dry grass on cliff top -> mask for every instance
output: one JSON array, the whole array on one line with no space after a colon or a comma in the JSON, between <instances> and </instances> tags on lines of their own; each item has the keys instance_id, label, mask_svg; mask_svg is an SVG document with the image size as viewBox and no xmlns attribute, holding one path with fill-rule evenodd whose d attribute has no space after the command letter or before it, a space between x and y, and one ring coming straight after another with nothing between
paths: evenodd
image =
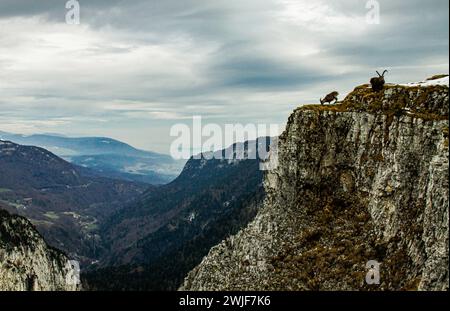
<instances>
[{"instance_id":1,"label":"dry grass on cliff top","mask_svg":"<svg viewBox=\"0 0 450 311\"><path fill-rule=\"evenodd\" d=\"M365 84L355 88L344 100L335 105L323 105L317 104L300 106L296 111L312 111L323 112L327 111L334 112L358 112L381 113L390 116L398 116L407 115L413 118L419 118L428 121L433 121L448 120L448 108L439 109L431 104L435 95L444 92L448 92L448 86L434 85L425 87L419 86L391 85L386 85L382 92L373 92L369 84ZM440 76L432 77L438 79ZM448 105L448 99L445 104ZM441 113L445 110L447 113Z\"/></svg>"}]
</instances>

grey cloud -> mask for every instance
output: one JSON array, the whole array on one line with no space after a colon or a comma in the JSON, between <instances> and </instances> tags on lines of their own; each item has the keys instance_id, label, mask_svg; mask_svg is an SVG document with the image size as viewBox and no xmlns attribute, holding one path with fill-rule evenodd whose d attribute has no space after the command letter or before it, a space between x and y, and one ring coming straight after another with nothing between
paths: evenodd
<instances>
[{"instance_id":1,"label":"grey cloud","mask_svg":"<svg viewBox=\"0 0 450 311\"><path fill-rule=\"evenodd\" d=\"M2 0L0 3L0 17L20 17L38 15L44 15L50 18L58 20L64 20L66 9L66 4L69 0ZM118 0L79 0L80 4L87 9L104 9L110 7L114 7L124 1Z\"/></svg>"}]
</instances>

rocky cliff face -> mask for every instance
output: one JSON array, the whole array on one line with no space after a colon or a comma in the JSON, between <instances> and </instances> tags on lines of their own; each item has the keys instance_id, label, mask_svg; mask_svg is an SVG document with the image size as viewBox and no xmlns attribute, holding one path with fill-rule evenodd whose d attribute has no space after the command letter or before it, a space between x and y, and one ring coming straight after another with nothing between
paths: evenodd
<instances>
[{"instance_id":1,"label":"rocky cliff face","mask_svg":"<svg viewBox=\"0 0 450 311\"><path fill-rule=\"evenodd\" d=\"M387 85L383 92L375 93L366 85L358 87L338 106L302 106L290 116L286 130L279 139L278 168L268 173L265 179L266 200L258 215L249 226L212 249L207 257L186 278L181 290L448 290L449 223L448 186L448 78L435 82L431 81L422 84L400 85ZM379 261L380 284L368 285L365 280L367 272L366 263L371 260Z\"/></svg>"},{"instance_id":2,"label":"rocky cliff face","mask_svg":"<svg viewBox=\"0 0 450 311\"><path fill-rule=\"evenodd\" d=\"M18 216L12 216L7 211L0 210L0 291L20 291L27 290L50 291L63 290L70 291L77 290L77 286L74 278L76 275L74 269L70 264L68 258L61 252L49 247L29 221L22 217Z\"/></svg>"}]
</instances>

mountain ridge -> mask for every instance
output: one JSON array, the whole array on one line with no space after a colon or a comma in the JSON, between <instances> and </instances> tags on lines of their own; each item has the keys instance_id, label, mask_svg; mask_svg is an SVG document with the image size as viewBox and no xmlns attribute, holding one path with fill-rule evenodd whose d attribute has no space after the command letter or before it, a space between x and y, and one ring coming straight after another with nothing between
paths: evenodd
<instances>
[{"instance_id":1,"label":"mountain ridge","mask_svg":"<svg viewBox=\"0 0 450 311\"><path fill-rule=\"evenodd\" d=\"M151 184L164 184L173 180L180 172L184 161L175 161L170 156L150 151L146 151L135 148L128 144L117 140L105 137L72 137L43 134L23 135L4 132L0 132L0 139L8 140L23 145L41 147L74 164L95 170L100 176L123 179L131 181L144 182Z\"/></svg>"}]
</instances>

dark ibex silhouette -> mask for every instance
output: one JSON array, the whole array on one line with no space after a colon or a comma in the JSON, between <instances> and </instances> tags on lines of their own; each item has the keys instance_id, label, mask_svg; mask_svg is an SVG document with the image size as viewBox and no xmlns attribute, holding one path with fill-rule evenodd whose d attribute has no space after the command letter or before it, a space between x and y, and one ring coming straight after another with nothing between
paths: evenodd
<instances>
[{"instance_id":1,"label":"dark ibex silhouette","mask_svg":"<svg viewBox=\"0 0 450 311\"><path fill-rule=\"evenodd\" d=\"M384 76L387 71L388 73L388 70L384 70L383 74L380 74L377 70L376 72L378 75L378 77L375 77L370 80L370 83L372 87L373 91L378 92L383 90L385 84L385 80Z\"/></svg>"},{"instance_id":2,"label":"dark ibex silhouette","mask_svg":"<svg viewBox=\"0 0 450 311\"><path fill-rule=\"evenodd\" d=\"M335 104L338 100L338 97L339 93L335 91L329 94L323 99L321 97L320 101L323 106L326 103L331 103L333 100Z\"/></svg>"}]
</instances>

